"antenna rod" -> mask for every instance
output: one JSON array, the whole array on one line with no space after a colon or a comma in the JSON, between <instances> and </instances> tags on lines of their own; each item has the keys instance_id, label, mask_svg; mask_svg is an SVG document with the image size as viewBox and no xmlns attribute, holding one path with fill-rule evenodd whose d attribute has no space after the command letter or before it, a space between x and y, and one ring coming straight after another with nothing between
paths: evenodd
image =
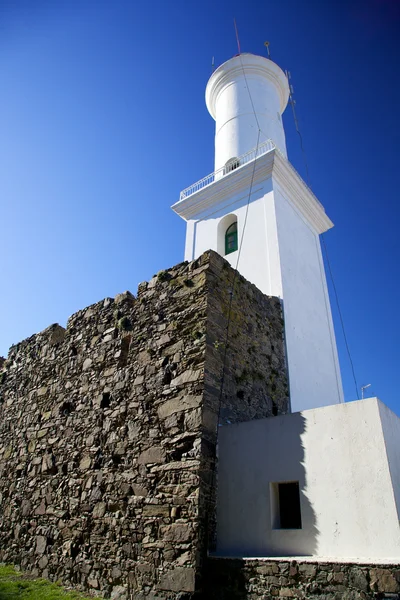
<instances>
[{"instance_id":1,"label":"antenna rod","mask_svg":"<svg viewBox=\"0 0 400 600\"><path fill-rule=\"evenodd\" d=\"M367 384L363 386L361 386L362 395L362 399L364 399L364 390L371 386L371 384Z\"/></svg>"},{"instance_id":2,"label":"antenna rod","mask_svg":"<svg viewBox=\"0 0 400 600\"><path fill-rule=\"evenodd\" d=\"M265 41L264 44L265 48L266 47L268 55L268 58L270 58L270 50L269 45L270 47L270 43L269 41Z\"/></svg>"},{"instance_id":3,"label":"antenna rod","mask_svg":"<svg viewBox=\"0 0 400 600\"><path fill-rule=\"evenodd\" d=\"M299 125L295 108L296 101L294 98L294 91L293 86L291 83L291 76L290 72L286 70L286 76L288 81L289 89L289 102L291 106L296 130L299 136L301 149L303 155L306 172L306 180L308 185L310 185L310 180L309 175L308 164L306 154L304 149L302 136L299 127Z\"/></svg>"},{"instance_id":4,"label":"antenna rod","mask_svg":"<svg viewBox=\"0 0 400 600\"><path fill-rule=\"evenodd\" d=\"M239 37L238 32L236 21L235 17L234 19L234 24L236 36L237 43L238 49L238 54L240 55L241 53Z\"/></svg>"}]
</instances>

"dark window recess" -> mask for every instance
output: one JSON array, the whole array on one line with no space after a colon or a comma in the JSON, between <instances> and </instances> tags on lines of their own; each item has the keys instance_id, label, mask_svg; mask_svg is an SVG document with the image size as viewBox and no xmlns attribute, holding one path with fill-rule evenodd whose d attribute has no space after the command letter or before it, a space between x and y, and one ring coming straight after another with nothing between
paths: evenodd
<instances>
[{"instance_id":1,"label":"dark window recess","mask_svg":"<svg viewBox=\"0 0 400 600\"><path fill-rule=\"evenodd\" d=\"M112 464L116 466L121 464L122 462L122 457L120 455L114 454L112 456Z\"/></svg>"},{"instance_id":2,"label":"dark window recess","mask_svg":"<svg viewBox=\"0 0 400 600\"><path fill-rule=\"evenodd\" d=\"M127 335L122 338L120 346L120 354L118 362L118 368L122 368L126 366L128 361L128 357L131 340L132 335Z\"/></svg>"},{"instance_id":3,"label":"dark window recess","mask_svg":"<svg viewBox=\"0 0 400 600\"><path fill-rule=\"evenodd\" d=\"M240 162L238 158L235 157L231 159L225 164L224 170L224 174L226 174L236 169L240 166Z\"/></svg>"},{"instance_id":4,"label":"dark window recess","mask_svg":"<svg viewBox=\"0 0 400 600\"><path fill-rule=\"evenodd\" d=\"M75 408L73 403L68 401L66 401L60 406L59 411L60 415L64 416L68 416L74 409Z\"/></svg>"},{"instance_id":5,"label":"dark window recess","mask_svg":"<svg viewBox=\"0 0 400 600\"><path fill-rule=\"evenodd\" d=\"M237 222L235 222L226 230L225 237L225 255L226 255L235 251L238 250L238 241Z\"/></svg>"},{"instance_id":6,"label":"dark window recess","mask_svg":"<svg viewBox=\"0 0 400 600\"><path fill-rule=\"evenodd\" d=\"M101 402L100 403L100 408L107 408L110 406L111 398L111 394L107 392L103 393Z\"/></svg>"},{"instance_id":7,"label":"dark window recess","mask_svg":"<svg viewBox=\"0 0 400 600\"><path fill-rule=\"evenodd\" d=\"M289 482L287 483L278 483L279 505L280 527L282 529L301 529L302 527L301 519L299 482Z\"/></svg>"}]
</instances>

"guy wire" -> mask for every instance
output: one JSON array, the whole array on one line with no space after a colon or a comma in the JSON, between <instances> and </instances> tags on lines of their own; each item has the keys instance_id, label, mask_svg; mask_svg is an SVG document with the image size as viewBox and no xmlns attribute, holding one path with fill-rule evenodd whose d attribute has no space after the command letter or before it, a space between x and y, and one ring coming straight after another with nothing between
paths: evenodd
<instances>
[{"instance_id":1,"label":"guy wire","mask_svg":"<svg viewBox=\"0 0 400 600\"><path fill-rule=\"evenodd\" d=\"M229 338L231 318L232 306L235 289L235 285L238 273L238 267L243 243L247 220L250 201L253 187L259 143L261 131L259 129L251 179L250 184L249 193L247 201L243 229L238 250L238 254L231 285L227 320L223 359L222 364L222 370L221 381L218 400L217 423L216 430L215 451L215 459L212 471L212 477L210 486L209 507L207 513L206 528L207 550L210 544L210 526L211 510L214 490L216 489L216 467L217 455L218 433L220 425L221 412L223 403L223 395L227 355L229 347Z\"/></svg>"},{"instance_id":2,"label":"guy wire","mask_svg":"<svg viewBox=\"0 0 400 600\"><path fill-rule=\"evenodd\" d=\"M356 390L356 395L358 400L360 399L359 397L358 386L353 362L345 330L344 322L341 310L337 291L331 267L327 246L325 241L324 234L322 234L321 237L327 264L334 292L339 316L343 335L348 356L351 367L352 373L353 378Z\"/></svg>"},{"instance_id":3,"label":"guy wire","mask_svg":"<svg viewBox=\"0 0 400 600\"><path fill-rule=\"evenodd\" d=\"M357 400L359 397L358 386L353 362L348 342L346 333L337 290L332 270L327 247L324 236L322 233L321 237L329 273L333 288L341 326L342 331L349 360L351 366L352 374L356 390ZM307 183L311 190L311 184L309 176L308 164L306 152L303 143L303 139L300 131L295 109L295 101L293 98L293 87L290 81L291 77L290 72L286 71L286 75L288 79L289 87L289 97L292 108L296 130L299 136L301 149L305 165L307 177Z\"/></svg>"},{"instance_id":4,"label":"guy wire","mask_svg":"<svg viewBox=\"0 0 400 600\"><path fill-rule=\"evenodd\" d=\"M239 51L239 56L254 116L257 124L258 130L257 141L248 197L247 200L245 216L238 252L236 264L234 270L230 292L224 349L222 365L221 383L219 391L216 432L215 447L215 456L210 486L209 507L207 512L206 529L207 550L209 549L210 543L210 524L212 504L216 486L216 472L217 456L218 434L220 423L223 400L227 355L229 347L229 339L233 299L235 291L235 285L238 273L238 267L241 254L248 216L249 206L251 198L255 174L261 131L253 102L240 52L240 43L235 19L234 21Z\"/></svg>"}]
</instances>

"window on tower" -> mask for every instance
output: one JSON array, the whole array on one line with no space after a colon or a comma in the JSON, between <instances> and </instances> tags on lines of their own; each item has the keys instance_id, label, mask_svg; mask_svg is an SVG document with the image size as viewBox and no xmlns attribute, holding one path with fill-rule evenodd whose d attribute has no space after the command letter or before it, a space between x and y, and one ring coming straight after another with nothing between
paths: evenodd
<instances>
[{"instance_id":1,"label":"window on tower","mask_svg":"<svg viewBox=\"0 0 400 600\"><path fill-rule=\"evenodd\" d=\"M229 160L226 163L224 167L224 174L226 174L234 170L240 166L240 162L238 158L236 157L234 157Z\"/></svg>"},{"instance_id":2,"label":"window on tower","mask_svg":"<svg viewBox=\"0 0 400 600\"><path fill-rule=\"evenodd\" d=\"M225 255L232 253L238 249L238 241L237 220L227 228L225 235Z\"/></svg>"},{"instance_id":3,"label":"window on tower","mask_svg":"<svg viewBox=\"0 0 400 600\"><path fill-rule=\"evenodd\" d=\"M234 212L221 217L217 225L217 251L222 257L233 252L238 249L238 217Z\"/></svg>"}]
</instances>

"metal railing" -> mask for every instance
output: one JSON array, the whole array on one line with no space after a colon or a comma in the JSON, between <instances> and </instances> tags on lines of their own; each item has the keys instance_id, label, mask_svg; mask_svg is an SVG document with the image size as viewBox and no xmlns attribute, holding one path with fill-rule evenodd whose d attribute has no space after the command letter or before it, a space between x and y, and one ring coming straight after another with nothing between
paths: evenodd
<instances>
[{"instance_id":1,"label":"metal railing","mask_svg":"<svg viewBox=\"0 0 400 600\"><path fill-rule=\"evenodd\" d=\"M259 145L258 149L254 148L243 155L234 159L231 163L224 166L188 187L180 193L180 201L188 197L214 182L214 181L218 180L244 165L265 154L277 148L274 142L270 139Z\"/></svg>"},{"instance_id":2,"label":"metal railing","mask_svg":"<svg viewBox=\"0 0 400 600\"><path fill-rule=\"evenodd\" d=\"M323 206L307 183L302 178L290 162L284 155L276 144L270 139L269 139L259 145L258 149L254 148L241 156L233 159L224 166L188 187L180 193L180 201L188 197L219 179L231 173L235 170L262 156L275 149L283 159L290 169L308 190L316 202L323 208Z\"/></svg>"}]
</instances>

